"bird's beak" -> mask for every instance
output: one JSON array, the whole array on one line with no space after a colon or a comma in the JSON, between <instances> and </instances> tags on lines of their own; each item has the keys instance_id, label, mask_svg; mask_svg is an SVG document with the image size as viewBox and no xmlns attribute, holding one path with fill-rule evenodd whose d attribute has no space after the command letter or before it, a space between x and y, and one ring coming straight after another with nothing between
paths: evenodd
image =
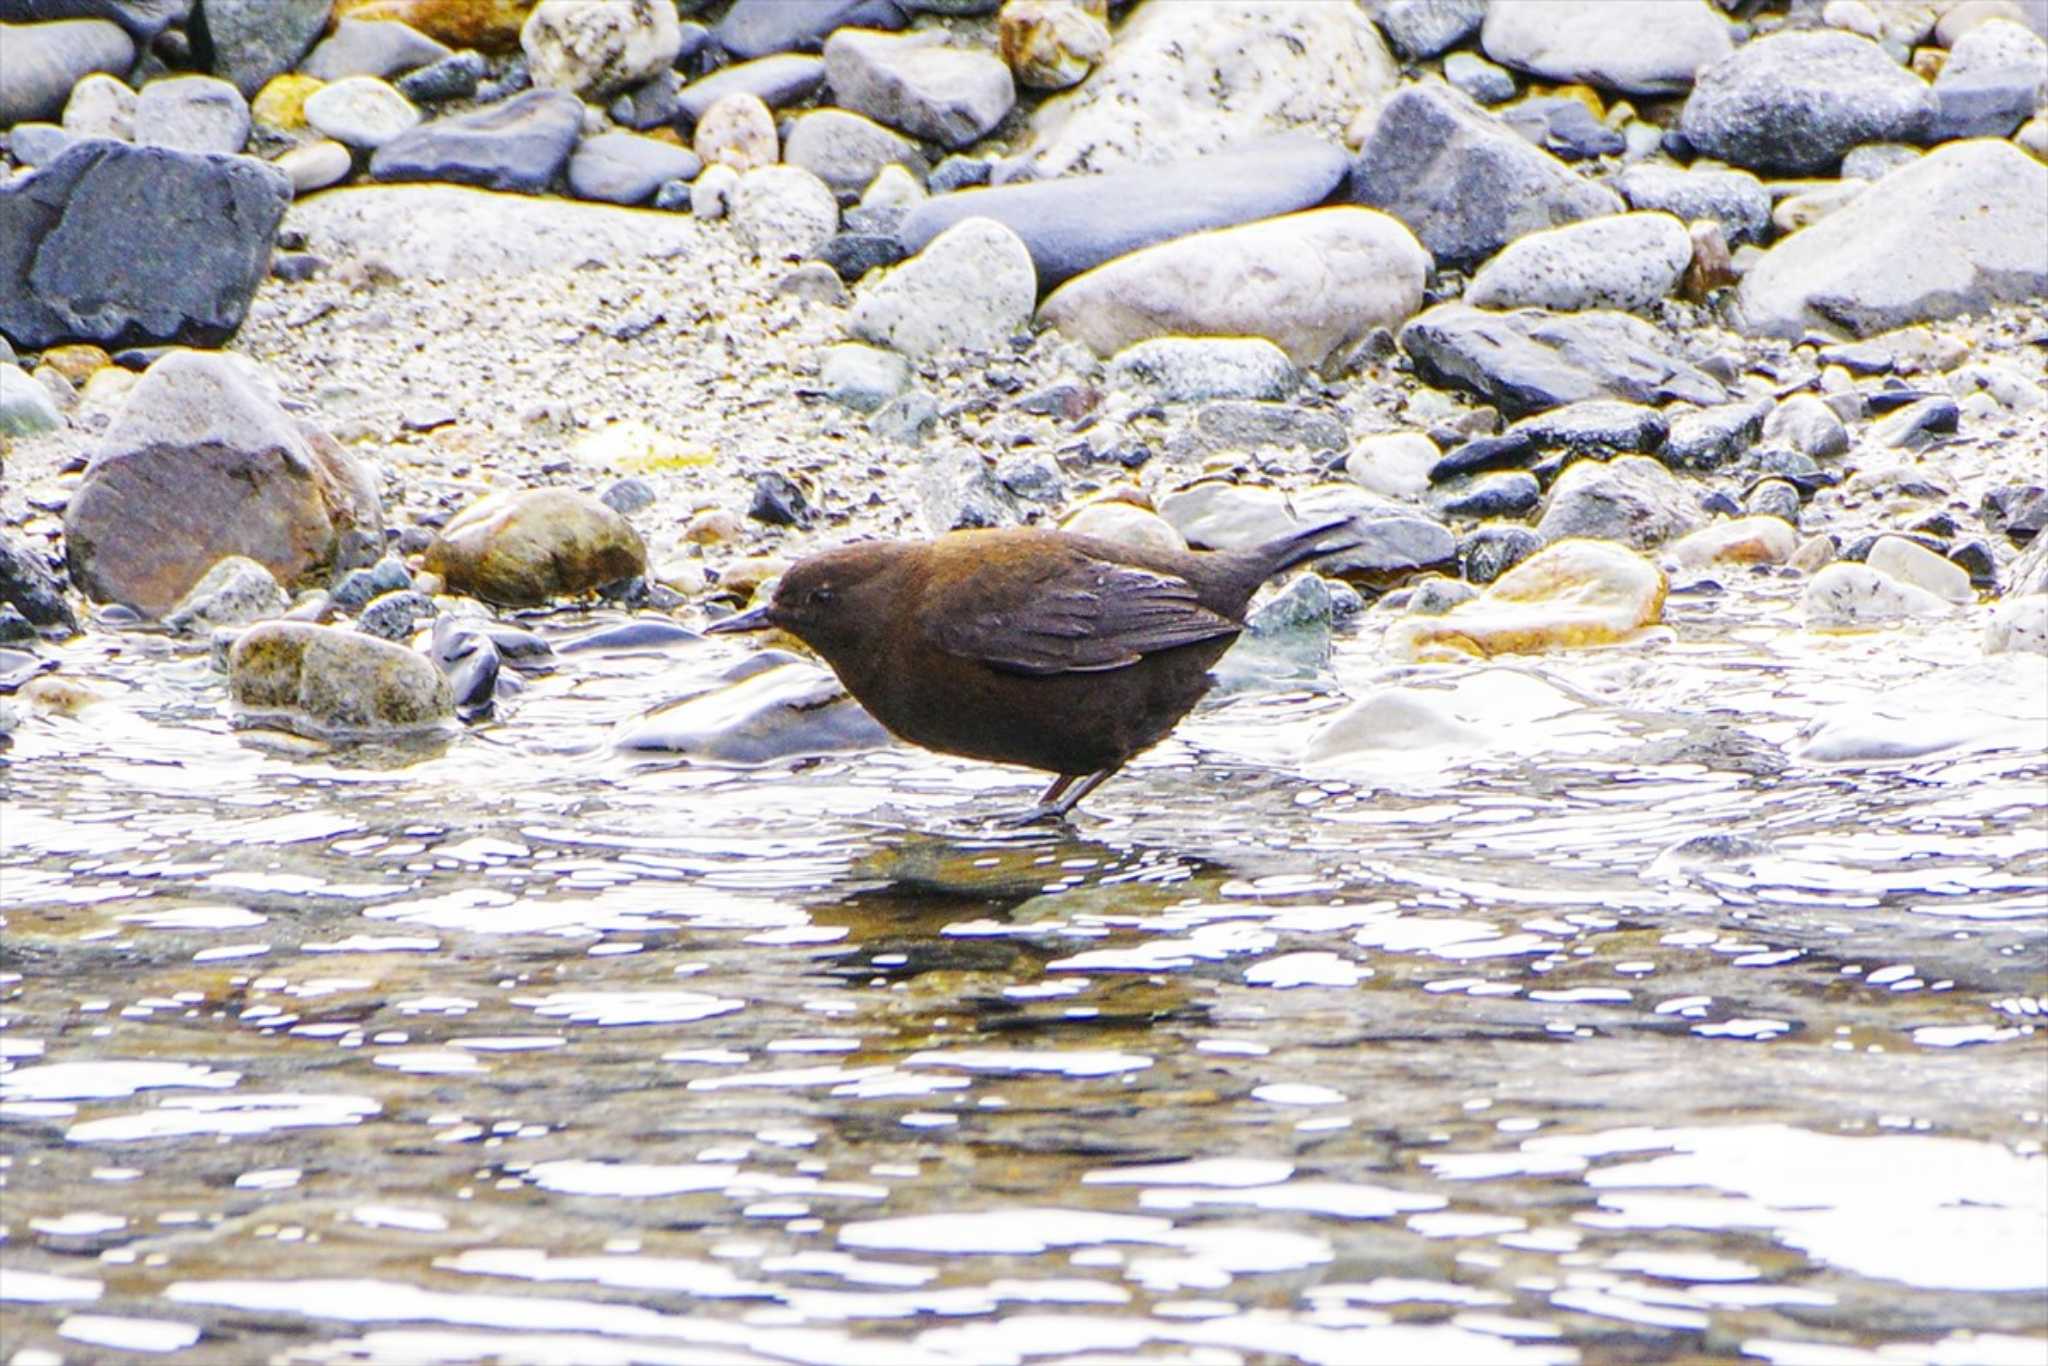
<instances>
[{"instance_id":1,"label":"bird's beak","mask_svg":"<svg viewBox=\"0 0 2048 1366\"><path fill-rule=\"evenodd\" d=\"M770 616L772 604L763 604L711 624L705 628L707 634L743 633L770 629L774 624Z\"/></svg>"}]
</instances>

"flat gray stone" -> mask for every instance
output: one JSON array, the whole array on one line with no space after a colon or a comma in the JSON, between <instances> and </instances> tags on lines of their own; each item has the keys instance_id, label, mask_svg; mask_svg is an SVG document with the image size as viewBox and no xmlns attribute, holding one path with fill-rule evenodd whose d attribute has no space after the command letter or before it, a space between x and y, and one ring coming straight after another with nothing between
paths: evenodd
<instances>
[{"instance_id":1,"label":"flat gray stone","mask_svg":"<svg viewBox=\"0 0 2048 1366\"><path fill-rule=\"evenodd\" d=\"M115 24L94 18L43 23L0 24L0 49L7 57L0 65L0 128L25 120L54 120L59 118L74 85L92 71L124 75L134 63L135 46L126 33Z\"/></svg>"},{"instance_id":2,"label":"flat gray stone","mask_svg":"<svg viewBox=\"0 0 2048 1366\"><path fill-rule=\"evenodd\" d=\"M1698 151L1747 168L1812 175L1834 170L1849 149L1866 142L1922 142L1933 125L1937 104L1932 88L1867 38L1836 30L1781 32L1749 42L1700 72L1680 118L1680 129Z\"/></svg>"},{"instance_id":3,"label":"flat gray stone","mask_svg":"<svg viewBox=\"0 0 2048 1366\"><path fill-rule=\"evenodd\" d=\"M1378 24L1398 53L1411 60L1438 56L1478 33L1488 10L1487 0L1376 0L1371 9Z\"/></svg>"},{"instance_id":4,"label":"flat gray stone","mask_svg":"<svg viewBox=\"0 0 2048 1366\"><path fill-rule=\"evenodd\" d=\"M840 195L853 195L862 192L886 165L902 165L921 177L927 170L927 162L917 143L863 116L846 110L825 108L807 112L795 118L783 151L783 161L814 173Z\"/></svg>"},{"instance_id":5,"label":"flat gray stone","mask_svg":"<svg viewBox=\"0 0 2048 1366\"><path fill-rule=\"evenodd\" d=\"M701 169L703 163L692 150L630 132L612 132L589 138L579 144L568 165L567 176L570 189L579 198L622 204L640 204L651 198L662 184L672 180L691 181Z\"/></svg>"},{"instance_id":6,"label":"flat gray stone","mask_svg":"<svg viewBox=\"0 0 2048 1366\"><path fill-rule=\"evenodd\" d=\"M1584 83L1640 96L1688 91L1699 68L1728 55L1735 45L1730 24L1705 0L1514 0L1489 7L1481 34L1482 47L1493 60L1557 83Z\"/></svg>"},{"instance_id":7,"label":"flat gray stone","mask_svg":"<svg viewBox=\"0 0 2048 1366\"><path fill-rule=\"evenodd\" d=\"M1666 212L1688 223L1703 220L1718 222L1730 247L1746 242L1761 242L1771 234L1771 194L1754 174L1737 170L1698 170L1659 165L1640 164L1626 168L1613 182L1633 209Z\"/></svg>"},{"instance_id":8,"label":"flat gray stone","mask_svg":"<svg viewBox=\"0 0 2048 1366\"><path fill-rule=\"evenodd\" d=\"M294 68L325 29L334 0L207 0L199 13L199 30L205 47L211 51L211 72L235 85L244 97L252 99L267 81Z\"/></svg>"},{"instance_id":9,"label":"flat gray stone","mask_svg":"<svg viewBox=\"0 0 2048 1366\"><path fill-rule=\"evenodd\" d=\"M772 109L805 100L822 88L827 72L822 58L803 54L783 53L725 67L684 86L675 96L676 108L693 122L721 98L732 93L751 93Z\"/></svg>"},{"instance_id":10,"label":"flat gray stone","mask_svg":"<svg viewBox=\"0 0 2048 1366\"><path fill-rule=\"evenodd\" d=\"M836 101L845 107L905 133L956 149L972 144L996 126L1016 102L1015 87L1009 67L990 54L933 40L941 36L932 30L904 36L843 28L824 44L824 59Z\"/></svg>"},{"instance_id":11,"label":"flat gray stone","mask_svg":"<svg viewBox=\"0 0 2048 1366\"><path fill-rule=\"evenodd\" d=\"M1724 401L1728 394L1718 382L1674 354L1662 332L1630 314L1597 310L1563 315L1532 309L1497 314L1456 302L1437 305L1404 326L1399 341L1425 380L1468 390L1516 416L1588 399L1615 398L1652 405L1678 398L1704 407Z\"/></svg>"},{"instance_id":12,"label":"flat gray stone","mask_svg":"<svg viewBox=\"0 0 2048 1366\"><path fill-rule=\"evenodd\" d=\"M736 0L714 32L718 44L734 57L746 60L792 51L815 52L832 33L842 28L901 29L908 20L902 10L889 0Z\"/></svg>"},{"instance_id":13,"label":"flat gray stone","mask_svg":"<svg viewBox=\"0 0 2048 1366\"><path fill-rule=\"evenodd\" d=\"M342 19L329 37L320 42L303 64L305 74L330 82L357 76L387 78L438 62L452 55L450 48L407 24L389 20Z\"/></svg>"},{"instance_id":14,"label":"flat gray stone","mask_svg":"<svg viewBox=\"0 0 2048 1366\"><path fill-rule=\"evenodd\" d=\"M583 128L583 105L574 95L552 90L531 90L468 114L427 122L380 148L371 160L370 175L380 181L438 180L500 190L538 193L546 189L563 167Z\"/></svg>"}]
</instances>

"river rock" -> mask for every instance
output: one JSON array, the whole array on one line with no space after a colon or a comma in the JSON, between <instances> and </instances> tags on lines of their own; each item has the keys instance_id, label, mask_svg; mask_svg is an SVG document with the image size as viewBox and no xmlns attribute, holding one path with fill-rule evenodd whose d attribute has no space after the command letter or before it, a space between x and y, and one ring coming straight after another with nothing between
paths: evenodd
<instances>
[{"instance_id":1,"label":"river rock","mask_svg":"<svg viewBox=\"0 0 2048 1366\"><path fill-rule=\"evenodd\" d=\"M1948 602L1920 587L1896 579L1863 563L1835 562L1820 570L1808 583L1801 603L1807 627L1818 629L1849 629L1882 625L1904 620L1945 616L1954 610Z\"/></svg>"},{"instance_id":2,"label":"river rock","mask_svg":"<svg viewBox=\"0 0 2048 1366\"><path fill-rule=\"evenodd\" d=\"M1476 527L1461 540L1458 547L1459 566L1469 582L1482 585L1495 581L1510 569L1543 548L1544 543L1534 530L1516 523L1487 523Z\"/></svg>"},{"instance_id":3,"label":"river rock","mask_svg":"<svg viewBox=\"0 0 2048 1366\"><path fill-rule=\"evenodd\" d=\"M1660 622L1668 584L1662 571L1635 552L1607 541L1562 540L1534 554L1496 579L1476 598L1457 605L1441 616L1406 616L1389 627L1385 643L1392 654L1422 661L1528 653L1623 642Z\"/></svg>"},{"instance_id":4,"label":"river rock","mask_svg":"<svg viewBox=\"0 0 2048 1366\"><path fill-rule=\"evenodd\" d=\"M1375 329L1398 327L1420 305L1430 259L1406 228L1386 215L1358 208L1335 207L1196 234L1134 252L1062 284L1042 305L1040 319L1105 356L1147 338L1165 335L1262 337L1280 346L1297 365L1312 369L1343 355Z\"/></svg>"},{"instance_id":5,"label":"river rock","mask_svg":"<svg viewBox=\"0 0 2048 1366\"><path fill-rule=\"evenodd\" d=\"M1481 34L1482 47L1494 60L1553 82L1589 84L1632 94L1667 94L1688 91L1699 68L1727 56L1735 46L1729 22L1704 0L1517 0L1489 8Z\"/></svg>"},{"instance_id":6,"label":"river rock","mask_svg":"<svg viewBox=\"0 0 2048 1366\"><path fill-rule=\"evenodd\" d=\"M118 25L135 41L139 48L149 46L166 28L187 23L192 17L195 0L0 0L0 20L9 23L85 19L106 20Z\"/></svg>"},{"instance_id":7,"label":"river rock","mask_svg":"<svg viewBox=\"0 0 2048 1366\"><path fill-rule=\"evenodd\" d=\"M1030 252L1042 287L1049 289L1112 258L1198 231L1282 215L1321 203L1345 176L1344 154L1316 137L1293 135L1248 144L1244 149L1167 165L936 195L907 216L897 233L907 250L917 250L942 231L970 217L989 217L1015 231Z\"/></svg>"},{"instance_id":8,"label":"river rock","mask_svg":"<svg viewBox=\"0 0 2048 1366\"><path fill-rule=\"evenodd\" d=\"M356 76L330 83L307 98L304 108L308 125L323 135L349 147L367 150L383 147L422 122L420 110L384 80L370 76Z\"/></svg>"},{"instance_id":9,"label":"river rock","mask_svg":"<svg viewBox=\"0 0 2048 1366\"><path fill-rule=\"evenodd\" d=\"M1120 25L1105 61L1080 86L1045 101L1031 117L1031 136L1014 169L1039 180L1171 162L1232 148L1269 134L1341 125L1395 87L1396 67L1360 6L1319 0L1212 0L1200 5L1146 3L1134 7Z\"/></svg>"},{"instance_id":10,"label":"river rock","mask_svg":"<svg viewBox=\"0 0 2048 1366\"><path fill-rule=\"evenodd\" d=\"M453 517L425 552L425 568L442 576L449 589L504 607L532 607L565 597L578 597L647 572L647 552L638 534L622 516L593 497L564 489L543 488L489 496Z\"/></svg>"},{"instance_id":11,"label":"river rock","mask_svg":"<svg viewBox=\"0 0 2048 1366\"><path fill-rule=\"evenodd\" d=\"M179 634L200 635L216 628L247 624L281 615L290 603L282 587L267 567L245 556L227 556L213 565L162 620L166 628Z\"/></svg>"},{"instance_id":12,"label":"river rock","mask_svg":"<svg viewBox=\"0 0 2048 1366\"><path fill-rule=\"evenodd\" d=\"M239 153L248 138L252 120L247 102L233 84L208 76L183 76L154 80L139 91L133 118L134 139L140 144L196 153Z\"/></svg>"},{"instance_id":13,"label":"river rock","mask_svg":"<svg viewBox=\"0 0 2048 1366\"><path fill-rule=\"evenodd\" d=\"M733 93L752 94L773 110L799 102L817 93L825 81L825 65L821 57L787 52L723 68L686 85L675 96L676 111L695 122L719 100Z\"/></svg>"},{"instance_id":14,"label":"river rock","mask_svg":"<svg viewBox=\"0 0 2048 1366\"><path fill-rule=\"evenodd\" d=\"M622 732L616 745L629 752L678 754L715 762L752 765L811 755L880 748L891 743L889 735L849 694L830 671L791 659L708 692L657 709Z\"/></svg>"},{"instance_id":15,"label":"river rock","mask_svg":"<svg viewBox=\"0 0 2048 1366\"><path fill-rule=\"evenodd\" d=\"M712 105L698 122L693 139L694 154L707 164L724 164L741 173L776 164L781 157L774 114L756 95L735 91Z\"/></svg>"},{"instance_id":16,"label":"river rock","mask_svg":"<svg viewBox=\"0 0 2048 1366\"><path fill-rule=\"evenodd\" d=\"M1881 536L1864 559L1869 567L1901 583L1920 588L1949 603L1965 606L1976 601L1976 593L1965 570L1941 556L1901 536Z\"/></svg>"},{"instance_id":17,"label":"river rock","mask_svg":"<svg viewBox=\"0 0 2048 1366\"><path fill-rule=\"evenodd\" d=\"M1554 484L1536 531L1548 543L1577 538L1617 541L1641 551L1696 529L1704 521L1691 494L1660 462L1640 456L1625 456L1609 462L1582 460L1567 467Z\"/></svg>"},{"instance_id":18,"label":"river rock","mask_svg":"<svg viewBox=\"0 0 2048 1366\"><path fill-rule=\"evenodd\" d=\"M1849 149L1865 142L1916 142L1924 140L1936 112L1936 99L1926 83L1894 61L1877 43L1848 33L1824 30L1776 33L1747 43L1700 72L1680 119L1680 130L1698 151L1749 168L1812 175L1834 170Z\"/></svg>"},{"instance_id":19,"label":"river rock","mask_svg":"<svg viewBox=\"0 0 2048 1366\"><path fill-rule=\"evenodd\" d=\"M1369 8L1396 51L1411 60L1438 56L1478 33L1488 10L1487 0L1376 0Z\"/></svg>"},{"instance_id":20,"label":"river rock","mask_svg":"<svg viewBox=\"0 0 2048 1366\"><path fill-rule=\"evenodd\" d=\"M575 97L557 90L531 90L463 115L432 120L379 148L369 164L372 177L382 181L443 180L492 189L536 193L546 190L566 162L583 126L583 106Z\"/></svg>"},{"instance_id":21,"label":"river rock","mask_svg":"<svg viewBox=\"0 0 2048 1366\"><path fill-rule=\"evenodd\" d=\"M17 344L38 348L76 339L117 346L174 343L219 344L239 326L255 290L267 274L272 241L291 194L284 174L250 158L196 154L96 140L79 143L35 175L0 183L0 330Z\"/></svg>"},{"instance_id":22,"label":"river rock","mask_svg":"<svg viewBox=\"0 0 2048 1366\"><path fill-rule=\"evenodd\" d=\"M287 151L276 158L274 165L288 176L296 194L301 195L336 184L347 178L353 169L353 158L348 148L338 142L323 139Z\"/></svg>"},{"instance_id":23,"label":"river rock","mask_svg":"<svg viewBox=\"0 0 2048 1366\"><path fill-rule=\"evenodd\" d=\"M208 0L199 12L195 35L201 51L209 54L211 73L234 84L245 99L252 99L266 82L296 66L326 26L332 5L330 0Z\"/></svg>"},{"instance_id":24,"label":"river rock","mask_svg":"<svg viewBox=\"0 0 2048 1366\"><path fill-rule=\"evenodd\" d=\"M862 192L886 166L900 165L922 174L926 162L916 143L860 115L837 109L819 109L802 114L793 121L783 159L820 177L836 194L850 195Z\"/></svg>"},{"instance_id":25,"label":"river rock","mask_svg":"<svg viewBox=\"0 0 2048 1366\"><path fill-rule=\"evenodd\" d=\"M1486 106L1498 105L1513 98L1517 91L1516 79L1506 69L1470 52L1456 52L1445 58L1443 65L1443 75L1446 82L1479 105Z\"/></svg>"},{"instance_id":26,"label":"river rock","mask_svg":"<svg viewBox=\"0 0 2048 1366\"><path fill-rule=\"evenodd\" d=\"M1644 404L1598 399L1571 403L1520 419L1501 434L1503 439L1526 438L1534 450L1595 454L1603 458L1615 454L1639 454L1657 451L1666 441L1669 423L1662 413Z\"/></svg>"},{"instance_id":27,"label":"river rock","mask_svg":"<svg viewBox=\"0 0 2048 1366\"><path fill-rule=\"evenodd\" d=\"M1801 393L1788 396L1772 409L1762 428L1763 439L1784 443L1815 459L1843 454L1849 449L1850 441L1847 429L1831 407L1815 394Z\"/></svg>"},{"instance_id":28,"label":"river rock","mask_svg":"<svg viewBox=\"0 0 2048 1366\"><path fill-rule=\"evenodd\" d=\"M1085 505L1062 522L1060 530L1138 549L1171 552L1186 551L1186 541L1171 524L1151 510L1124 501L1100 501Z\"/></svg>"},{"instance_id":29,"label":"river rock","mask_svg":"<svg viewBox=\"0 0 2048 1366\"><path fill-rule=\"evenodd\" d=\"M842 28L899 30L907 20L902 10L890 0L736 0L714 32L718 43L725 51L740 59L754 59L791 51L816 51L830 35Z\"/></svg>"},{"instance_id":30,"label":"river rock","mask_svg":"<svg viewBox=\"0 0 2048 1366\"><path fill-rule=\"evenodd\" d=\"M1467 389L1515 416L1589 398L1610 397L1648 404L1677 399L1704 406L1722 402L1727 394L1717 381L1670 352L1663 333L1632 315L1603 310L1561 315L1535 310L1495 313L1447 302L1419 315L1402 329L1399 343L1430 382Z\"/></svg>"},{"instance_id":31,"label":"river rock","mask_svg":"<svg viewBox=\"0 0 2048 1366\"><path fill-rule=\"evenodd\" d=\"M1075 0L1005 0L998 16L998 50L1019 84L1038 90L1059 90L1071 87L1087 76L1109 51L1110 41L1107 23Z\"/></svg>"},{"instance_id":32,"label":"river rock","mask_svg":"<svg viewBox=\"0 0 2048 1366\"><path fill-rule=\"evenodd\" d=\"M0 535L0 603L11 607L33 626L71 634L77 630L77 622L60 583L43 562L41 556L7 536Z\"/></svg>"},{"instance_id":33,"label":"river rock","mask_svg":"<svg viewBox=\"0 0 2048 1366\"><path fill-rule=\"evenodd\" d=\"M319 43L300 68L305 74L330 83L356 76L388 78L439 62L453 55L448 47L403 22L345 19L335 26L333 34Z\"/></svg>"},{"instance_id":34,"label":"river rock","mask_svg":"<svg viewBox=\"0 0 2048 1366\"><path fill-rule=\"evenodd\" d=\"M216 562L229 555L247 555L291 587L318 583L381 545L382 516L375 485L361 468L324 435L303 427L281 408L250 363L217 353L174 351L148 368L110 427L64 515L70 575L92 599L126 604L152 618L174 607Z\"/></svg>"},{"instance_id":35,"label":"river rock","mask_svg":"<svg viewBox=\"0 0 2048 1366\"><path fill-rule=\"evenodd\" d=\"M51 392L18 366L0 361L0 436L17 437L33 436L62 428L65 420Z\"/></svg>"},{"instance_id":36,"label":"river rock","mask_svg":"<svg viewBox=\"0 0 2048 1366\"><path fill-rule=\"evenodd\" d=\"M1036 281L1028 252L1015 233L991 219L969 219L934 238L921 252L859 290L848 322L852 334L919 359L962 350L990 352L1027 327L1036 293Z\"/></svg>"},{"instance_id":37,"label":"river rock","mask_svg":"<svg viewBox=\"0 0 2048 1366\"><path fill-rule=\"evenodd\" d=\"M1476 271L1464 294L1465 302L1481 308L1542 307L1569 311L1590 308L1645 309L1665 297L1676 286L1692 256L1691 243L1684 224L1669 214L1649 211L1598 218L1529 234L1511 243Z\"/></svg>"},{"instance_id":38,"label":"river rock","mask_svg":"<svg viewBox=\"0 0 2048 1366\"><path fill-rule=\"evenodd\" d=\"M1437 81L1407 86L1387 102L1349 174L1352 201L1384 210L1408 225L1439 266L1469 266L1529 232L1624 211L1618 194L1583 178L1454 89Z\"/></svg>"},{"instance_id":39,"label":"river rock","mask_svg":"<svg viewBox=\"0 0 2048 1366\"><path fill-rule=\"evenodd\" d=\"M27 120L56 120L65 106L74 85L90 72L125 74L134 62L135 48L127 34L115 24L101 20L87 19L25 24L0 24L0 49L8 54L0 67L0 129Z\"/></svg>"},{"instance_id":40,"label":"river rock","mask_svg":"<svg viewBox=\"0 0 2048 1366\"><path fill-rule=\"evenodd\" d=\"M1443 486L1432 493L1429 505L1442 517L1464 520L1519 518L1534 510L1542 501L1541 486L1534 475L1524 471L1499 471L1478 475Z\"/></svg>"},{"instance_id":41,"label":"river rock","mask_svg":"<svg viewBox=\"0 0 2048 1366\"><path fill-rule=\"evenodd\" d=\"M485 60L481 54L473 50L463 50L404 74L395 81L396 88L415 104L434 105L471 98L476 94L487 71Z\"/></svg>"},{"instance_id":42,"label":"river rock","mask_svg":"<svg viewBox=\"0 0 2048 1366\"><path fill-rule=\"evenodd\" d=\"M841 29L823 45L828 78L839 104L889 127L955 149L971 144L998 124L1016 101L1011 72L1001 61L985 53L949 45L936 30L901 36L859 29Z\"/></svg>"},{"instance_id":43,"label":"river rock","mask_svg":"<svg viewBox=\"0 0 2048 1366\"><path fill-rule=\"evenodd\" d=\"M136 92L120 79L100 72L83 77L73 88L62 113L62 127L76 138L101 137L124 141L133 140L133 121L137 98Z\"/></svg>"},{"instance_id":44,"label":"river rock","mask_svg":"<svg viewBox=\"0 0 2048 1366\"><path fill-rule=\"evenodd\" d=\"M475 48L484 52L503 53L518 49L522 27L532 7L531 0L335 0L336 19L393 20L405 23L435 39L456 48Z\"/></svg>"},{"instance_id":45,"label":"river rock","mask_svg":"<svg viewBox=\"0 0 2048 1366\"><path fill-rule=\"evenodd\" d=\"M1938 107L1929 141L1943 141L1960 138L2008 136L2048 101L2048 42L2019 23L1999 19L1974 28L1957 41L1932 86Z\"/></svg>"},{"instance_id":46,"label":"river rock","mask_svg":"<svg viewBox=\"0 0 2048 1366\"><path fill-rule=\"evenodd\" d=\"M277 721L320 738L347 739L417 731L441 725L453 717L453 695L445 675L424 655L365 634L305 623L273 621L250 627L229 650L229 691L234 702L254 720Z\"/></svg>"},{"instance_id":47,"label":"river rock","mask_svg":"<svg viewBox=\"0 0 2048 1366\"><path fill-rule=\"evenodd\" d=\"M1430 487L1430 472L1442 456L1440 449L1428 435L1420 431L1378 433L1360 438L1352 445L1344 465L1346 475L1366 490L1387 498L1413 502L1426 495Z\"/></svg>"},{"instance_id":48,"label":"river rock","mask_svg":"<svg viewBox=\"0 0 2048 1366\"><path fill-rule=\"evenodd\" d=\"M2048 655L2048 594L2034 593L2025 596L2005 599L1995 605L1985 628L1982 647L1987 654L2018 652Z\"/></svg>"},{"instance_id":49,"label":"river rock","mask_svg":"<svg viewBox=\"0 0 2048 1366\"><path fill-rule=\"evenodd\" d=\"M777 165L752 170L739 177L731 190L729 214L742 241L762 260L799 260L812 256L832 237L838 226L838 203L829 186L814 175L795 166Z\"/></svg>"},{"instance_id":50,"label":"river rock","mask_svg":"<svg viewBox=\"0 0 2048 1366\"><path fill-rule=\"evenodd\" d=\"M1666 212L1688 223L1707 219L1720 225L1729 245L1763 241L1771 234L1771 196L1755 175L1740 170L1700 170L1641 164L1626 169L1613 181L1633 209Z\"/></svg>"},{"instance_id":51,"label":"river rock","mask_svg":"<svg viewBox=\"0 0 2048 1366\"><path fill-rule=\"evenodd\" d=\"M1983 311L1996 301L2038 299L2048 294L2048 168L2004 141L1972 140L1942 147L1873 185L1851 205L1769 249L1749 270L1736 294L1732 312L1740 328L1752 334L1798 337L1816 329L1866 336L1918 321Z\"/></svg>"},{"instance_id":52,"label":"river rock","mask_svg":"<svg viewBox=\"0 0 2048 1366\"><path fill-rule=\"evenodd\" d=\"M611 0L599 5L583 0L539 0L521 29L520 39L535 87L567 91L584 98L604 97L639 84L670 68L680 52L682 37L677 10L671 0Z\"/></svg>"},{"instance_id":53,"label":"river rock","mask_svg":"<svg viewBox=\"0 0 2048 1366\"><path fill-rule=\"evenodd\" d=\"M1753 516L1718 522L1684 536L1664 549L1666 562L1679 568L1697 571L1717 565L1781 564L1789 561L1800 543L1797 531L1787 521L1775 516Z\"/></svg>"},{"instance_id":54,"label":"river rock","mask_svg":"<svg viewBox=\"0 0 2048 1366\"><path fill-rule=\"evenodd\" d=\"M855 343L827 347L820 361L819 380L828 397L851 410L864 413L873 411L910 387L912 375L908 361L897 352Z\"/></svg>"},{"instance_id":55,"label":"river rock","mask_svg":"<svg viewBox=\"0 0 2048 1366\"><path fill-rule=\"evenodd\" d=\"M1772 407L1768 398L1759 401L1722 404L1676 415L1669 420L1666 437L1658 451L1660 459L1673 469L1700 472L1717 469L1736 460L1758 441Z\"/></svg>"},{"instance_id":56,"label":"river rock","mask_svg":"<svg viewBox=\"0 0 2048 1366\"><path fill-rule=\"evenodd\" d=\"M1107 368L1110 381L1149 392L1169 402L1196 402L1223 398L1280 399L1299 387L1302 375L1278 347L1262 338L1165 336L1135 343L1116 354Z\"/></svg>"},{"instance_id":57,"label":"river rock","mask_svg":"<svg viewBox=\"0 0 2048 1366\"><path fill-rule=\"evenodd\" d=\"M566 179L572 192L581 198L626 205L642 203L653 197L659 187L670 180L693 180L703 167L697 153L671 143L627 132L610 132L586 139L578 145L569 162Z\"/></svg>"}]
</instances>

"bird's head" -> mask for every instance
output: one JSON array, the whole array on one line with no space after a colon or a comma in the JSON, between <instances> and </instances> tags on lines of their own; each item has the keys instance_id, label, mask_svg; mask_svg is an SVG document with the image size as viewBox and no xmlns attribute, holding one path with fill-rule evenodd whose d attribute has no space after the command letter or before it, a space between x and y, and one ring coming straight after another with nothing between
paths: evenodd
<instances>
[{"instance_id":1,"label":"bird's head","mask_svg":"<svg viewBox=\"0 0 2048 1366\"><path fill-rule=\"evenodd\" d=\"M900 568L912 547L890 542L865 542L825 552L803 559L784 573L769 602L710 625L708 632L718 634L781 628L829 657L837 650L858 648L893 620L892 603L900 576L890 571Z\"/></svg>"}]
</instances>

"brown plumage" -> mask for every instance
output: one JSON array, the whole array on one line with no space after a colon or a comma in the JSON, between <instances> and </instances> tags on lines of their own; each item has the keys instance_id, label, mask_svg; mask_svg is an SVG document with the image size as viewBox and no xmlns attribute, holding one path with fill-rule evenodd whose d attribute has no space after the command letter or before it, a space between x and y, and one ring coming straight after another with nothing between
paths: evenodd
<instances>
[{"instance_id":1,"label":"brown plumage","mask_svg":"<svg viewBox=\"0 0 2048 1366\"><path fill-rule=\"evenodd\" d=\"M1132 757L1162 739L1214 684L1209 670L1241 632L1248 600L1264 581L1292 566L1351 545L1337 521L1305 528L1259 546L1230 551L1186 552L1141 548L1068 533L1030 530L955 531L932 541L859 543L806 558L787 570L769 604L713 625L717 633L781 627L822 655L855 698L895 735L927 748L966 757L1037 768L1059 775L1029 817L1059 818Z\"/></svg>"}]
</instances>

